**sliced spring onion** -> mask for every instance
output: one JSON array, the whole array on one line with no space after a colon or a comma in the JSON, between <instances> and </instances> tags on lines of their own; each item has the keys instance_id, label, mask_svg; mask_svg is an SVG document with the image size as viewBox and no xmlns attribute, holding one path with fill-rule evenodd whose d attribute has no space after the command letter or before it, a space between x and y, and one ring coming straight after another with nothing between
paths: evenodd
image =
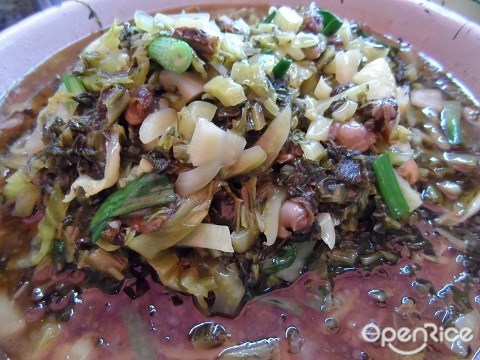
<instances>
[{"instance_id":1,"label":"sliced spring onion","mask_svg":"<svg viewBox=\"0 0 480 360\"><path fill-rule=\"evenodd\" d=\"M175 194L172 186L165 175L161 175L150 173L143 176L133 181L125 187L118 190L112 194L104 201L95 214L90 223L89 229L92 234L92 241L95 243L108 222L118 216L130 213L139 210L154 206L163 205L170 203L175 200Z\"/></svg>"},{"instance_id":2,"label":"sliced spring onion","mask_svg":"<svg viewBox=\"0 0 480 360\"><path fill-rule=\"evenodd\" d=\"M272 23L273 20L277 13L276 11L272 11L265 19L263 22L263 23L268 24Z\"/></svg>"},{"instance_id":3,"label":"sliced spring onion","mask_svg":"<svg viewBox=\"0 0 480 360\"><path fill-rule=\"evenodd\" d=\"M81 79L75 76L71 73L65 73L62 78L62 80L69 93L76 95L83 93L86 91Z\"/></svg>"},{"instance_id":4,"label":"sliced spring onion","mask_svg":"<svg viewBox=\"0 0 480 360\"><path fill-rule=\"evenodd\" d=\"M339 20L336 16L329 12L324 10L320 11L320 12L323 18L323 35L327 36L331 36L335 34L340 28L342 26L343 22Z\"/></svg>"},{"instance_id":5,"label":"sliced spring onion","mask_svg":"<svg viewBox=\"0 0 480 360\"><path fill-rule=\"evenodd\" d=\"M59 264L63 264L65 261L66 251L65 242L62 240L53 240L51 248L49 254L54 263Z\"/></svg>"},{"instance_id":6,"label":"sliced spring onion","mask_svg":"<svg viewBox=\"0 0 480 360\"><path fill-rule=\"evenodd\" d=\"M397 219L401 217L409 211L409 208L396 178L395 171L392 165L388 154L383 154L372 161L372 166L375 176L380 194L387 206L393 218Z\"/></svg>"},{"instance_id":7,"label":"sliced spring onion","mask_svg":"<svg viewBox=\"0 0 480 360\"><path fill-rule=\"evenodd\" d=\"M296 255L295 259L292 264L288 267L282 270L277 273L277 277L281 279L291 283L295 281L305 270L305 265L307 258L311 255L314 248L317 242L315 241L304 241L306 242L297 243L289 246L294 246L296 249Z\"/></svg>"},{"instance_id":8,"label":"sliced spring onion","mask_svg":"<svg viewBox=\"0 0 480 360\"><path fill-rule=\"evenodd\" d=\"M462 145L463 141L462 131L460 122L461 118L461 113L462 109L460 101L449 101L445 102L445 106L441 113L441 125L444 131L448 138L448 141L453 145Z\"/></svg>"},{"instance_id":9,"label":"sliced spring onion","mask_svg":"<svg viewBox=\"0 0 480 360\"><path fill-rule=\"evenodd\" d=\"M282 58L274 67L272 71L273 74L276 79L280 79L284 77L292 64L292 60L286 58Z\"/></svg>"},{"instance_id":10,"label":"sliced spring onion","mask_svg":"<svg viewBox=\"0 0 480 360\"><path fill-rule=\"evenodd\" d=\"M278 272L289 267L294 262L297 255L297 248L293 245L286 245L279 249L278 256L273 257L268 259L266 259L260 262L260 268L263 273L268 275L277 273Z\"/></svg>"},{"instance_id":11,"label":"sliced spring onion","mask_svg":"<svg viewBox=\"0 0 480 360\"><path fill-rule=\"evenodd\" d=\"M147 52L149 57L157 62L161 65L168 71L179 74L184 72L191 66L193 55L193 49L184 41L168 37L164 37L162 36L152 41L148 47Z\"/></svg>"}]
</instances>

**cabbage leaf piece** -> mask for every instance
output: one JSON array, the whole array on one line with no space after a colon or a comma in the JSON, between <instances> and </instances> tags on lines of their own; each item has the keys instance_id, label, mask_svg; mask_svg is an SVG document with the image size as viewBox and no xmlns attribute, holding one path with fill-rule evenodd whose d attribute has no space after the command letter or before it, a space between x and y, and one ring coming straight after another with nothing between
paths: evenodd
<instances>
[{"instance_id":1,"label":"cabbage leaf piece","mask_svg":"<svg viewBox=\"0 0 480 360\"><path fill-rule=\"evenodd\" d=\"M4 190L4 194L7 199L11 200L16 198L23 193L29 184L31 184L30 179L28 179L27 175L23 170L19 169L14 173L6 180L6 184Z\"/></svg>"},{"instance_id":2,"label":"cabbage leaf piece","mask_svg":"<svg viewBox=\"0 0 480 360\"><path fill-rule=\"evenodd\" d=\"M262 165L259 171L261 173L266 171L271 165L285 143L287 139L290 129L292 114L290 107L285 107L269 125L265 132L262 135L255 145L259 146L264 150L267 155L265 162Z\"/></svg>"},{"instance_id":3,"label":"cabbage leaf piece","mask_svg":"<svg viewBox=\"0 0 480 360\"><path fill-rule=\"evenodd\" d=\"M239 276L239 271L235 264L225 265L217 258L211 259L190 255L186 259L181 259L173 249L167 249L160 252L154 257L149 260L149 264L154 268L163 284L169 288L174 290L188 293L194 296L200 308L208 315L217 314L221 314L233 316L239 308L245 293L245 288ZM210 291L215 294L215 298L214 303L209 306L205 299ZM189 263L188 268L183 264Z\"/></svg>"},{"instance_id":4,"label":"cabbage leaf piece","mask_svg":"<svg viewBox=\"0 0 480 360\"><path fill-rule=\"evenodd\" d=\"M232 245L232 240L228 226L209 223L201 223L195 230L179 242L178 241L177 246L200 248L223 251L229 253L233 253L234 249Z\"/></svg>"},{"instance_id":5,"label":"cabbage leaf piece","mask_svg":"<svg viewBox=\"0 0 480 360\"><path fill-rule=\"evenodd\" d=\"M80 75L80 79L88 92L99 93L107 89L112 86L122 85L125 87L134 89L137 88L145 83L147 74L150 68L150 64L147 54L145 46L137 46L132 54L121 44L120 39L124 26L117 21L115 22L106 33L89 45L80 55L84 69ZM140 42L144 42L147 40L141 39Z\"/></svg>"},{"instance_id":6,"label":"cabbage leaf piece","mask_svg":"<svg viewBox=\"0 0 480 360\"><path fill-rule=\"evenodd\" d=\"M126 242L126 246L142 255L148 259L152 259L157 253L174 245L194 231L207 215L213 196L216 186L216 182L210 182L206 187L190 195L181 205L175 214L164 223L161 228L153 232L139 235L134 237Z\"/></svg>"},{"instance_id":7,"label":"cabbage leaf piece","mask_svg":"<svg viewBox=\"0 0 480 360\"><path fill-rule=\"evenodd\" d=\"M21 268L29 267L37 265L49 252L52 246L53 241L59 225L64 218L66 214L69 204L62 201L63 199L63 194L60 188L56 186L53 191L48 202L44 217L42 219L38 224L38 231L36 239L40 244L40 249L33 249L27 257L18 261L17 266Z\"/></svg>"}]
</instances>

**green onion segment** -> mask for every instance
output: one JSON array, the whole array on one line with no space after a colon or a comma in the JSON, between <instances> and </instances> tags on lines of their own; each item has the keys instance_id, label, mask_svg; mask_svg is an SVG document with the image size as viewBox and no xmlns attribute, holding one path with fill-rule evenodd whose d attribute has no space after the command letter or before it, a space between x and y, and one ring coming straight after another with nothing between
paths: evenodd
<instances>
[{"instance_id":1,"label":"green onion segment","mask_svg":"<svg viewBox=\"0 0 480 360\"><path fill-rule=\"evenodd\" d=\"M335 34L340 28L342 26L343 22L339 20L336 16L329 12L324 10L321 10L320 12L323 18L323 35L327 36L331 36Z\"/></svg>"},{"instance_id":2,"label":"green onion segment","mask_svg":"<svg viewBox=\"0 0 480 360\"><path fill-rule=\"evenodd\" d=\"M265 20L262 22L267 24L271 23L276 15L276 11L272 11L265 19Z\"/></svg>"},{"instance_id":3,"label":"green onion segment","mask_svg":"<svg viewBox=\"0 0 480 360\"><path fill-rule=\"evenodd\" d=\"M294 262L297 255L297 250L294 245L288 244L290 245L286 245L279 249L278 255L272 258L266 259L260 262L260 268L263 273L268 275L276 273L280 271L289 267Z\"/></svg>"},{"instance_id":4,"label":"green onion segment","mask_svg":"<svg viewBox=\"0 0 480 360\"><path fill-rule=\"evenodd\" d=\"M148 58L152 59L158 63L166 70L177 74L185 72L191 65L193 57L193 49L184 41L168 37L162 36L157 38L151 42L147 49Z\"/></svg>"},{"instance_id":5,"label":"green onion segment","mask_svg":"<svg viewBox=\"0 0 480 360\"><path fill-rule=\"evenodd\" d=\"M389 211L394 219L398 219L408 212L410 211L407 203L401 190L395 175L395 171L389 158L388 154L382 154L371 162L380 194L387 206Z\"/></svg>"},{"instance_id":6,"label":"green onion segment","mask_svg":"<svg viewBox=\"0 0 480 360\"><path fill-rule=\"evenodd\" d=\"M282 58L273 68L272 72L275 78L278 79L282 79L286 74L292 63L292 60L286 58Z\"/></svg>"},{"instance_id":7,"label":"green onion segment","mask_svg":"<svg viewBox=\"0 0 480 360\"><path fill-rule=\"evenodd\" d=\"M71 73L65 73L62 78L62 80L66 87L68 92L73 94L76 95L83 93L86 91L84 86L80 78L76 77Z\"/></svg>"}]
</instances>

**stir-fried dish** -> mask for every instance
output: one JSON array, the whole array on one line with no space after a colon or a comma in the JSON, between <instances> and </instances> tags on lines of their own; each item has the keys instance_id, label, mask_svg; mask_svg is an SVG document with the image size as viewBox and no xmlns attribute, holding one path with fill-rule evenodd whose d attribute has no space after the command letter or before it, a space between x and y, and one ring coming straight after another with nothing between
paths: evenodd
<instances>
[{"instance_id":1,"label":"stir-fried dish","mask_svg":"<svg viewBox=\"0 0 480 360\"><path fill-rule=\"evenodd\" d=\"M364 325L413 329L426 323L459 331L468 327L470 336L426 341L414 359L435 355L469 357L478 349L480 314L480 215L479 108L450 78L433 65L415 54L407 44L379 35L313 5L305 8L273 7L264 15L248 9L215 16L206 13L158 14L152 16L138 10L130 23L116 22L81 53L78 63L58 80L55 91L37 114L33 109L15 112L5 123L22 129L9 135L1 160L0 255L0 358L28 358L167 358L276 359L283 353L300 358L392 358L399 356L377 338L376 344L361 338ZM419 338L412 342L397 342L395 348L414 351L424 341ZM170 340L185 352L165 347ZM36 122L25 131L28 118Z\"/></svg>"}]
</instances>

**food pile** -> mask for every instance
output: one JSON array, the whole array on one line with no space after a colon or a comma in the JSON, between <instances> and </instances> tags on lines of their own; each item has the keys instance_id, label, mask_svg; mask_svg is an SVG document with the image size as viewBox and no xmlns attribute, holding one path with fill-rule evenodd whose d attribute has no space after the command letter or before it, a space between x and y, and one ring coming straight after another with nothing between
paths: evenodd
<instances>
[{"instance_id":1,"label":"food pile","mask_svg":"<svg viewBox=\"0 0 480 360\"><path fill-rule=\"evenodd\" d=\"M152 16L138 10L132 23L115 23L81 53L78 64L61 78L58 89L38 115L35 127L15 141L1 158L3 201L1 216L6 236L1 248L2 286L13 288L13 278L43 292L25 308L36 319L51 314L68 320L71 307L50 306L73 291L80 300L82 289L96 287L109 294L125 292L133 299L148 291L147 275L176 292L191 294L202 313L235 316L247 300L293 283L302 273L314 272L326 280L348 271L369 271L382 264L393 264L416 253L435 258L431 238L424 236L427 230L445 238L466 257L466 272L479 275L480 187L478 144L469 144L467 126L478 125L479 108L460 92L452 80L414 54L407 44L374 34L313 5L305 8L272 7L265 17L247 9L215 17L207 13L158 14ZM77 274L74 282L61 278L66 271ZM62 279L64 286L58 289L55 279Z\"/></svg>"}]
</instances>

